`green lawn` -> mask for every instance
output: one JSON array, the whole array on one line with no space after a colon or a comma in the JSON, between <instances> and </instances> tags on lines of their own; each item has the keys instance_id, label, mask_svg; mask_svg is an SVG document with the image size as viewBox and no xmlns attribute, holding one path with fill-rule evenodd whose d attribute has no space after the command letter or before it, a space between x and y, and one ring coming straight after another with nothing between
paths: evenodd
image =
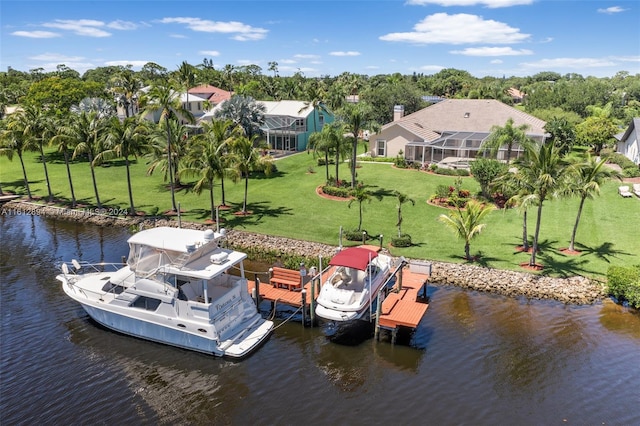
<instances>
[{"instance_id":1,"label":"green lawn","mask_svg":"<svg viewBox=\"0 0 640 426\"><path fill-rule=\"evenodd\" d=\"M266 178L252 178L249 183L248 209L254 214L243 217L232 215L242 207L244 182L234 183L226 180L226 200L234 209L220 212L226 227L255 232L337 245L340 225L345 229L356 229L358 222L358 204L324 199L316 195L315 188L325 181L325 168L317 166L313 155L302 152L277 161L278 173ZM578 205L577 199L547 201L543 210L539 261L545 265L544 273L555 275L581 275L603 277L609 265L627 266L640 263L640 201L637 197L624 199L617 194L618 182L609 182L603 188L600 196L586 202L575 243L582 252L580 256L565 256L558 250L568 245ZM390 248L393 255L451 262L463 262L464 246L437 218L445 209L428 205L426 201L439 184L453 185L455 177L439 176L413 170L398 170L387 164L371 163L358 167L358 179L383 198L379 201L375 199L364 205L363 228L373 235L383 234L385 246L396 233L397 202L392 193L396 188L415 200L415 207L408 203L403 205L403 232L410 234L415 245L409 248ZM485 231L471 243L471 254L481 254L479 264L497 268L519 270L519 263L527 261L528 255L513 250L521 243L522 215L515 210L497 210L488 217ZM146 212L170 210L171 206L170 194L160 175L147 176L145 160L140 160L132 167L135 207ZM123 163L117 162L108 167L97 167L96 172L101 201L109 207L127 208L126 170ZM183 211L183 220L202 221L208 218L208 192L198 196L186 190L175 193ZM3 190L25 194L19 160L0 158L0 184ZM88 162L75 162L72 166L76 196L83 204L91 205L95 203ZM31 153L24 157L34 196L46 197L47 193L42 164L36 161L36 155ZM47 163L54 193L57 198L69 198L69 188L64 164L61 160ZM463 187L475 193L480 189L473 178L463 178ZM535 211L529 211L529 234L533 235L536 217ZM340 177L349 179L348 165L340 165ZM215 193L216 205L222 200L218 181ZM335 174L333 165L329 173Z\"/></svg>"}]
</instances>

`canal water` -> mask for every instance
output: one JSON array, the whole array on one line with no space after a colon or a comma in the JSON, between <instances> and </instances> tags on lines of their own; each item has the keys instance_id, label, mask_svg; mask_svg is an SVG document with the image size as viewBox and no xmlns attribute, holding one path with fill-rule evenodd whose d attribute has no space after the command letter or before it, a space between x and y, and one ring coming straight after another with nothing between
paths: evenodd
<instances>
[{"instance_id":1,"label":"canal water","mask_svg":"<svg viewBox=\"0 0 640 426\"><path fill-rule=\"evenodd\" d=\"M131 338L103 329L90 320L79 305L67 298L55 278L54 262L62 260L119 261L127 252L128 233L125 229L92 227L34 217L3 215L0 219L1 338L0 381L0 425L67 424L285 425L290 424L498 425L640 425L640 315L608 301L592 306L576 307L553 302L517 300L435 285L430 288L431 306L416 332L402 346L366 339L355 345L342 345L329 341L321 328L303 328L300 323L289 322L278 328L262 348L239 363Z\"/></svg>"}]
</instances>

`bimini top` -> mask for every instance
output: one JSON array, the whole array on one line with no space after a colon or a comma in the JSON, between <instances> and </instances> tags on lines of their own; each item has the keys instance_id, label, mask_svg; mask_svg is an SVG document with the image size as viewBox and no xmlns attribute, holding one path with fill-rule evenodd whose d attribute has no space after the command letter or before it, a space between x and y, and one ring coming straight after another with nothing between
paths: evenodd
<instances>
[{"instance_id":1,"label":"bimini top","mask_svg":"<svg viewBox=\"0 0 640 426\"><path fill-rule=\"evenodd\" d=\"M128 239L129 245L142 245L152 247L158 249L183 253L188 252L187 246L197 246L202 245L214 239L218 239L223 236L210 230L206 231L179 228L165 227L158 227L144 230L135 234Z\"/></svg>"},{"instance_id":2,"label":"bimini top","mask_svg":"<svg viewBox=\"0 0 640 426\"><path fill-rule=\"evenodd\" d=\"M329 265L334 266L343 266L365 271L370 261L378 256L377 252L361 247L351 247L343 250L338 253L330 260Z\"/></svg>"}]
</instances>

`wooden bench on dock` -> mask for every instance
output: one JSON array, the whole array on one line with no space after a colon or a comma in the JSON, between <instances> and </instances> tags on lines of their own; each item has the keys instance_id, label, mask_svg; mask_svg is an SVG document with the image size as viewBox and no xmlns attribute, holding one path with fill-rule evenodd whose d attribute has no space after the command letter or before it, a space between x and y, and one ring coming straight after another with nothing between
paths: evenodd
<instances>
[{"instance_id":1,"label":"wooden bench on dock","mask_svg":"<svg viewBox=\"0 0 640 426\"><path fill-rule=\"evenodd\" d=\"M270 284L274 287L286 287L288 290L300 288L301 286L301 277L299 271L287 269L279 267L272 267L272 273L270 279Z\"/></svg>"}]
</instances>

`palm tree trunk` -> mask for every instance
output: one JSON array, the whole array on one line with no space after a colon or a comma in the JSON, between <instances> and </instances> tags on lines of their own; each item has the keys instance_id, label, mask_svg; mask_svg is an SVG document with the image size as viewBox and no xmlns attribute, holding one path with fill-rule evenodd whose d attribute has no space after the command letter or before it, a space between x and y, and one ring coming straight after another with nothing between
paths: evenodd
<instances>
[{"instance_id":1,"label":"palm tree trunk","mask_svg":"<svg viewBox=\"0 0 640 426\"><path fill-rule=\"evenodd\" d=\"M68 156L68 152L65 148L64 153L65 164L66 166L67 172L70 188L71 198L72 204L72 208L76 208L76 200L75 195L72 178L70 170L69 160Z\"/></svg>"},{"instance_id":2,"label":"palm tree trunk","mask_svg":"<svg viewBox=\"0 0 640 426\"><path fill-rule=\"evenodd\" d=\"M355 188L356 184L356 167L357 147L358 139L357 135L358 134L354 135L354 140L352 149L351 170L352 179L351 186L353 188Z\"/></svg>"},{"instance_id":3,"label":"palm tree trunk","mask_svg":"<svg viewBox=\"0 0 640 426\"><path fill-rule=\"evenodd\" d=\"M569 249L570 251L574 251L575 238L577 231L578 225L580 220L581 214L586 197L587 196L583 195L580 202L578 211L575 223L573 228Z\"/></svg>"},{"instance_id":4,"label":"palm tree trunk","mask_svg":"<svg viewBox=\"0 0 640 426\"><path fill-rule=\"evenodd\" d=\"M26 171L22 155L22 152L18 154L20 160L23 173L23 177L29 200L32 200L32 195L30 189Z\"/></svg>"},{"instance_id":5,"label":"palm tree trunk","mask_svg":"<svg viewBox=\"0 0 640 426\"><path fill-rule=\"evenodd\" d=\"M470 244L471 243L467 242L465 244L465 256L466 260L471 260L470 249Z\"/></svg>"},{"instance_id":6,"label":"palm tree trunk","mask_svg":"<svg viewBox=\"0 0 640 426\"><path fill-rule=\"evenodd\" d=\"M525 209L523 213L523 250L524 252L528 252L529 248L528 238L527 225L527 210Z\"/></svg>"},{"instance_id":7,"label":"palm tree trunk","mask_svg":"<svg viewBox=\"0 0 640 426\"><path fill-rule=\"evenodd\" d=\"M168 164L167 164L169 175L172 206L172 210L177 213L177 207L175 199L174 189L173 170L172 162L171 143L171 132L168 119L165 119L165 123L167 127L167 138Z\"/></svg>"},{"instance_id":8,"label":"palm tree trunk","mask_svg":"<svg viewBox=\"0 0 640 426\"><path fill-rule=\"evenodd\" d=\"M221 204L222 206L226 206L225 197L224 178L223 173L221 176L221 189L222 197L221 195L222 200Z\"/></svg>"},{"instance_id":9,"label":"palm tree trunk","mask_svg":"<svg viewBox=\"0 0 640 426\"><path fill-rule=\"evenodd\" d=\"M242 213L247 213L247 202L248 188L249 174L247 170L245 177L245 186L244 197Z\"/></svg>"},{"instance_id":10,"label":"palm tree trunk","mask_svg":"<svg viewBox=\"0 0 640 426\"><path fill-rule=\"evenodd\" d=\"M329 180L329 160L328 151L325 151L325 163L326 179L327 183Z\"/></svg>"},{"instance_id":11,"label":"palm tree trunk","mask_svg":"<svg viewBox=\"0 0 640 426\"><path fill-rule=\"evenodd\" d=\"M210 198L211 216L211 220L214 221L215 221L215 216L214 193L214 185L213 181L210 181Z\"/></svg>"},{"instance_id":12,"label":"palm tree trunk","mask_svg":"<svg viewBox=\"0 0 640 426\"><path fill-rule=\"evenodd\" d=\"M48 200L49 202L53 202L53 196L51 188L49 176L44 153L42 143L40 143L39 146L40 148L41 160L43 164L48 193Z\"/></svg>"},{"instance_id":13,"label":"palm tree trunk","mask_svg":"<svg viewBox=\"0 0 640 426\"><path fill-rule=\"evenodd\" d=\"M339 179L339 170L340 156L339 149L337 149L335 162L336 168L336 183Z\"/></svg>"},{"instance_id":14,"label":"palm tree trunk","mask_svg":"<svg viewBox=\"0 0 640 426\"><path fill-rule=\"evenodd\" d=\"M543 203L543 199L541 197L537 213L536 226L533 243L532 251L530 260L529 265L532 266L536 266L536 255L538 248L538 239L541 222L541 215Z\"/></svg>"},{"instance_id":15,"label":"palm tree trunk","mask_svg":"<svg viewBox=\"0 0 640 426\"><path fill-rule=\"evenodd\" d=\"M93 160L93 155L89 151L88 155L92 179L97 206L100 210L102 207L101 202L100 202L98 190L95 175Z\"/></svg>"},{"instance_id":16,"label":"palm tree trunk","mask_svg":"<svg viewBox=\"0 0 640 426\"><path fill-rule=\"evenodd\" d=\"M130 215L135 216L136 214L133 198L131 183L130 174L130 170L128 156L125 156L125 161L127 176L127 180L129 196L130 206Z\"/></svg>"},{"instance_id":17,"label":"palm tree trunk","mask_svg":"<svg viewBox=\"0 0 640 426\"><path fill-rule=\"evenodd\" d=\"M362 207L362 203L360 200L359 205L359 220L358 231L360 231L362 227L362 215L363 211Z\"/></svg>"}]
</instances>

